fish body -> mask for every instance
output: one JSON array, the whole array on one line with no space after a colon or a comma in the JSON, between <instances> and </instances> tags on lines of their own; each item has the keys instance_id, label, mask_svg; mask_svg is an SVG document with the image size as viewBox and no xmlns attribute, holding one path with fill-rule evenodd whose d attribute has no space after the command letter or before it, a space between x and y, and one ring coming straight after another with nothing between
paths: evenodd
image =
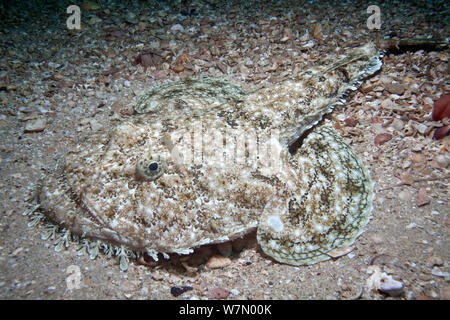
<instances>
[{"instance_id":1,"label":"fish body","mask_svg":"<svg viewBox=\"0 0 450 320\"><path fill-rule=\"evenodd\" d=\"M159 252L165 256L169 253L188 254L201 245L219 243L235 239L257 228L257 239L264 252L278 261L294 265L306 265L329 259L331 250L352 244L361 233L370 219L373 195L373 185L368 172L352 149L333 129L318 123L344 96L381 67L380 55L371 44L353 50L347 55L329 57L323 64L309 68L296 77L250 92L226 81L217 79L190 79L164 84L150 89L139 98L135 107L136 116L81 137L74 147L63 155L56 169L43 179L39 200L43 212L51 222L82 238L123 248L138 253L148 253L157 260Z\"/></svg>"}]
</instances>

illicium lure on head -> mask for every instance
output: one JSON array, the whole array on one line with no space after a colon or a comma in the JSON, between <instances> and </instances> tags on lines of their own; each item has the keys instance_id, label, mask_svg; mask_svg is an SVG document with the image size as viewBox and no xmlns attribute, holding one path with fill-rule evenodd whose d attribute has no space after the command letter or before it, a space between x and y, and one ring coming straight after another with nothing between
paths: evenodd
<instances>
[{"instance_id":1,"label":"illicium lure on head","mask_svg":"<svg viewBox=\"0 0 450 320\"><path fill-rule=\"evenodd\" d=\"M70 237L78 239L80 253L86 252L93 258L101 251L119 257L121 269L126 271L129 260L145 253L157 260L160 253L167 258L169 253L190 254L196 247L233 240L257 228L257 239L264 252L278 261L294 265L306 265L329 259L331 250L352 244L369 221L372 207L373 187L369 174L355 153L332 128L318 122L352 90L381 67L380 54L372 44L351 50L345 55L329 57L322 64L309 68L298 76L249 93L225 80L209 79L191 79L168 83L152 88L138 100L135 109L137 114L131 118L79 138L75 146L64 154L53 171L43 178L38 197L39 208L35 207L31 216L36 221L44 218L49 227L46 237L54 240L58 250L68 245Z\"/></svg>"}]
</instances>

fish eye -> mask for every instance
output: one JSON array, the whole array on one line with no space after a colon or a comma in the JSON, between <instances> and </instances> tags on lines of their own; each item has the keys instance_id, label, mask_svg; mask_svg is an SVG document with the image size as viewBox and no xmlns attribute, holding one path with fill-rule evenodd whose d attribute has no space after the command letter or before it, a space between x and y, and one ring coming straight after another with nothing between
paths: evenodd
<instances>
[{"instance_id":1,"label":"fish eye","mask_svg":"<svg viewBox=\"0 0 450 320\"><path fill-rule=\"evenodd\" d=\"M152 171L156 171L158 168L159 167L157 162L152 162L148 167L149 170Z\"/></svg>"},{"instance_id":2,"label":"fish eye","mask_svg":"<svg viewBox=\"0 0 450 320\"><path fill-rule=\"evenodd\" d=\"M146 156L138 160L136 167L136 174L138 178L151 181L157 179L163 174L166 167L166 162L162 157L158 156Z\"/></svg>"}]
</instances>

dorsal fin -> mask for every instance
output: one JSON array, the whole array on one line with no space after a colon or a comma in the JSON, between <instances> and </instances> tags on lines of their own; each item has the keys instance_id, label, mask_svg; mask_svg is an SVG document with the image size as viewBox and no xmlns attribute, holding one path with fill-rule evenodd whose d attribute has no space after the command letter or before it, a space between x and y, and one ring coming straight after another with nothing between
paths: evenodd
<instances>
[{"instance_id":1,"label":"dorsal fin","mask_svg":"<svg viewBox=\"0 0 450 320\"><path fill-rule=\"evenodd\" d=\"M200 78L198 79L187 79L180 81L170 82L159 86L153 87L139 98L134 109L138 113L150 113L167 112L189 108L195 108L203 111L218 106L229 104L235 104L243 99L243 96L247 93L241 87L234 85L228 81L224 80L208 78Z\"/></svg>"}]
</instances>

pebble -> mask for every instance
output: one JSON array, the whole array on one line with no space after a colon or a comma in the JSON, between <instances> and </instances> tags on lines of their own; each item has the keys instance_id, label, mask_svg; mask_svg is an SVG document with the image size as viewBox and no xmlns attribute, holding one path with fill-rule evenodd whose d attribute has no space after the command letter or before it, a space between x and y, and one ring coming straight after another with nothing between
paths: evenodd
<instances>
[{"instance_id":1,"label":"pebble","mask_svg":"<svg viewBox=\"0 0 450 320\"><path fill-rule=\"evenodd\" d=\"M188 291L193 290L193 287L191 286L183 286L181 287L171 287L170 291L172 295L172 296L177 297L184 293Z\"/></svg>"},{"instance_id":2,"label":"pebble","mask_svg":"<svg viewBox=\"0 0 450 320\"><path fill-rule=\"evenodd\" d=\"M401 131L404 127L404 123L401 119L395 118L397 119L394 119L392 123L391 122L390 127L398 131Z\"/></svg>"},{"instance_id":3,"label":"pebble","mask_svg":"<svg viewBox=\"0 0 450 320\"><path fill-rule=\"evenodd\" d=\"M152 275L150 275L153 280L159 281L163 280L165 276L158 270L154 270L156 271L150 274Z\"/></svg>"},{"instance_id":4,"label":"pebble","mask_svg":"<svg viewBox=\"0 0 450 320\"><path fill-rule=\"evenodd\" d=\"M180 64L175 64L177 65L173 65L171 68L174 72L179 73L183 71L184 71L184 66Z\"/></svg>"},{"instance_id":5,"label":"pebble","mask_svg":"<svg viewBox=\"0 0 450 320\"><path fill-rule=\"evenodd\" d=\"M93 16L89 19L87 23L90 25L92 25L102 22L103 20L97 16L93 15L95 16Z\"/></svg>"},{"instance_id":6,"label":"pebble","mask_svg":"<svg viewBox=\"0 0 450 320\"><path fill-rule=\"evenodd\" d=\"M100 8L101 7L97 4L93 2L89 1L85 1L80 5L81 10L87 11L94 10L99 10Z\"/></svg>"},{"instance_id":7,"label":"pebble","mask_svg":"<svg viewBox=\"0 0 450 320\"><path fill-rule=\"evenodd\" d=\"M22 122L36 119L37 117L38 119L38 114L34 113L18 112L17 116L17 120Z\"/></svg>"},{"instance_id":8,"label":"pebble","mask_svg":"<svg viewBox=\"0 0 450 320\"><path fill-rule=\"evenodd\" d=\"M413 122L411 123L414 128L421 134L425 134L427 132L428 128L429 127L421 123L415 122Z\"/></svg>"},{"instance_id":9,"label":"pebble","mask_svg":"<svg viewBox=\"0 0 450 320\"><path fill-rule=\"evenodd\" d=\"M168 42L168 48L173 50L178 48L178 44L176 40L172 39Z\"/></svg>"},{"instance_id":10,"label":"pebble","mask_svg":"<svg viewBox=\"0 0 450 320\"><path fill-rule=\"evenodd\" d=\"M109 33L109 37L116 38L123 38L127 35L125 33L119 30L114 30ZM114 57L113 55L112 57Z\"/></svg>"},{"instance_id":11,"label":"pebble","mask_svg":"<svg viewBox=\"0 0 450 320\"><path fill-rule=\"evenodd\" d=\"M380 106L384 109L394 109L396 106L394 102L389 98L388 98L381 101Z\"/></svg>"},{"instance_id":12,"label":"pebble","mask_svg":"<svg viewBox=\"0 0 450 320\"><path fill-rule=\"evenodd\" d=\"M31 120L26 122L24 132L27 133L31 133L43 131L45 129L46 123L47 123L45 118L36 118L38 119Z\"/></svg>"},{"instance_id":13,"label":"pebble","mask_svg":"<svg viewBox=\"0 0 450 320\"><path fill-rule=\"evenodd\" d=\"M450 273L448 272L441 271L436 265L431 271L432 275L440 277L450 277Z\"/></svg>"},{"instance_id":14,"label":"pebble","mask_svg":"<svg viewBox=\"0 0 450 320\"><path fill-rule=\"evenodd\" d=\"M354 127L358 124L358 120L355 119L351 117L347 118L344 121L345 126L350 127Z\"/></svg>"},{"instance_id":15,"label":"pebble","mask_svg":"<svg viewBox=\"0 0 450 320\"><path fill-rule=\"evenodd\" d=\"M23 247L20 247L18 248L11 253L12 256L16 256L17 255L22 251L23 251Z\"/></svg>"},{"instance_id":16,"label":"pebble","mask_svg":"<svg viewBox=\"0 0 450 320\"><path fill-rule=\"evenodd\" d=\"M401 95L405 92L405 88L402 84L396 83L385 83L384 85L384 89L385 89L389 92L393 94Z\"/></svg>"},{"instance_id":17,"label":"pebble","mask_svg":"<svg viewBox=\"0 0 450 320\"><path fill-rule=\"evenodd\" d=\"M401 200L405 202L410 202L412 198L412 193L407 190L403 190L399 192L398 197Z\"/></svg>"},{"instance_id":18,"label":"pebble","mask_svg":"<svg viewBox=\"0 0 450 320\"><path fill-rule=\"evenodd\" d=\"M102 124L95 119L91 119L89 122L90 126L93 131L96 131L102 128L103 126Z\"/></svg>"},{"instance_id":19,"label":"pebble","mask_svg":"<svg viewBox=\"0 0 450 320\"><path fill-rule=\"evenodd\" d=\"M413 154L411 157L411 161L417 164L421 164L427 161L426 160L426 159L424 155L420 154Z\"/></svg>"},{"instance_id":20,"label":"pebble","mask_svg":"<svg viewBox=\"0 0 450 320\"><path fill-rule=\"evenodd\" d=\"M323 35L320 24L319 23L315 23L314 28L313 26L313 31L312 33L314 38L319 39L323 38Z\"/></svg>"},{"instance_id":21,"label":"pebble","mask_svg":"<svg viewBox=\"0 0 450 320\"><path fill-rule=\"evenodd\" d=\"M379 81L384 85L391 83L392 83L393 79L387 76L383 75L381 77L380 75Z\"/></svg>"},{"instance_id":22,"label":"pebble","mask_svg":"<svg viewBox=\"0 0 450 320\"><path fill-rule=\"evenodd\" d=\"M443 223L446 227L450 227L450 215L446 215L443 220Z\"/></svg>"},{"instance_id":23,"label":"pebble","mask_svg":"<svg viewBox=\"0 0 450 320\"><path fill-rule=\"evenodd\" d=\"M408 230L410 230L414 228L421 228L420 226L415 223L411 223L407 225L406 228Z\"/></svg>"},{"instance_id":24,"label":"pebble","mask_svg":"<svg viewBox=\"0 0 450 320\"><path fill-rule=\"evenodd\" d=\"M300 35L299 40L303 42L308 41L310 37L309 32L309 31L307 28L305 32L301 37Z\"/></svg>"},{"instance_id":25,"label":"pebble","mask_svg":"<svg viewBox=\"0 0 450 320\"><path fill-rule=\"evenodd\" d=\"M431 198L428 196L426 191L425 188L420 188L417 195L416 201L416 205L419 207L423 206L427 204L431 201Z\"/></svg>"},{"instance_id":26,"label":"pebble","mask_svg":"<svg viewBox=\"0 0 450 320\"><path fill-rule=\"evenodd\" d=\"M444 262L443 261L441 257L437 256L430 256L426 261L427 266L431 267L438 266L442 266Z\"/></svg>"},{"instance_id":27,"label":"pebble","mask_svg":"<svg viewBox=\"0 0 450 320\"><path fill-rule=\"evenodd\" d=\"M402 168L405 169L409 168L411 165L411 161L407 160L402 164Z\"/></svg>"},{"instance_id":28,"label":"pebble","mask_svg":"<svg viewBox=\"0 0 450 320\"><path fill-rule=\"evenodd\" d=\"M376 146L379 146L383 144L392 139L393 136L391 134L387 133L380 133L375 137L374 142Z\"/></svg>"},{"instance_id":29,"label":"pebble","mask_svg":"<svg viewBox=\"0 0 450 320\"><path fill-rule=\"evenodd\" d=\"M223 288L212 288L214 289L210 289L207 291L207 295L208 299L225 299L229 296L231 292Z\"/></svg>"},{"instance_id":30,"label":"pebble","mask_svg":"<svg viewBox=\"0 0 450 320\"><path fill-rule=\"evenodd\" d=\"M231 260L230 258L218 255L214 255L206 262L206 266L211 269L213 269L222 268L231 264Z\"/></svg>"},{"instance_id":31,"label":"pebble","mask_svg":"<svg viewBox=\"0 0 450 320\"><path fill-rule=\"evenodd\" d=\"M303 45L304 50L305 49L314 47L315 44L313 40L311 40L309 41Z\"/></svg>"},{"instance_id":32,"label":"pebble","mask_svg":"<svg viewBox=\"0 0 450 320\"><path fill-rule=\"evenodd\" d=\"M392 277L388 276L381 284L379 288L377 289L381 292L383 292L395 297L401 295L403 291L403 284L399 281L392 279Z\"/></svg>"},{"instance_id":33,"label":"pebble","mask_svg":"<svg viewBox=\"0 0 450 320\"><path fill-rule=\"evenodd\" d=\"M145 72L146 70L146 69L154 63L152 54L148 53L142 53L144 54L140 54L136 60L135 64L141 64L144 69Z\"/></svg>"},{"instance_id":34,"label":"pebble","mask_svg":"<svg viewBox=\"0 0 450 320\"><path fill-rule=\"evenodd\" d=\"M449 164L449 160L450 158L444 155L440 155L436 156L435 160L440 167L443 168L447 168Z\"/></svg>"},{"instance_id":35,"label":"pebble","mask_svg":"<svg viewBox=\"0 0 450 320\"><path fill-rule=\"evenodd\" d=\"M423 145L418 143L413 145L411 150L415 152L422 152L423 150Z\"/></svg>"},{"instance_id":36,"label":"pebble","mask_svg":"<svg viewBox=\"0 0 450 320\"><path fill-rule=\"evenodd\" d=\"M237 296L240 295L240 291L236 289L231 289L229 290L230 292L233 296Z\"/></svg>"},{"instance_id":37,"label":"pebble","mask_svg":"<svg viewBox=\"0 0 450 320\"><path fill-rule=\"evenodd\" d=\"M285 36L279 40L281 41L279 42L283 43L287 42L290 38L289 36Z\"/></svg>"},{"instance_id":38,"label":"pebble","mask_svg":"<svg viewBox=\"0 0 450 320\"><path fill-rule=\"evenodd\" d=\"M180 24L175 24L170 27L170 31L174 32L181 31L179 32L184 32L184 27Z\"/></svg>"},{"instance_id":39,"label":"pebble","mask_svg":"<svg viewBox=\"0 0 450 320\"><path fill-rule=\"evenodd\" d=\"M423 100L424 103L429 105L433 105L434 102L432 98L430 97L425 97Z\"/></svg>"},{"instance_id":40,"label":"pebble","mask_svg":"<svg viewBox=\"0 0 450 320\"><path fill-rule=\"evenodd\" d=\"M127 299L130 299L134 296L130 293L124 293L124 297Z\"/></svg>"},{"instance_id":41,"label":"pebble","mask_svg":"<svg viewBox=\"0 0 450 320\"><path fill-rule=\"evenodd\" d=\"M6 71L1 71L0 74L0 80L3 80L7 78L8 74L8 72Z\"/></svg>"},{"instance_id":42,"label":"pebble","mask_svg":"<svg viewBox=\"0 0 450 320\"><path fill-rule=\"evenodd\" d=\"M160 42L156 40L152 41L151 40L148 44L149 48L152 49L159 49L160 47Z\"/></svg>"},{"instance_id":43,"label":"pebble","mask_svg":"<svg viewBox=\"0 0 450 320\"><path fill-rule=\"evenodd\" d=\"M143 31L141 30L145 30L149 25L149 23L144 21L140 21L138 24L138 25L137 29Z\"/></svg>"},{"instance_id":44,"label":"pebble","mask_svg":"<svg viewBox=\"0 0 450 320\"><path fill-rule=\"evenodd\" d=\"M395 280L389 275L385 272L382 272L381 267L377 265L372 265L367 268L367 273L372 275L367 279L366 284L369 290L374 290L374 289L387 294L395 297L400 296L403 292L403 283L399 281Z\"/></svg>"},{"instance_id":45,"label":"pebble","mask_svg":"<svg viewBox=\"0 0 450 320\"><path fill-rule=\"evenodd\" d=\"M137 18L136 20L136 16L133 12L129 11L126 15L125 17L125 21L131 24L137 24L138 22Z\"/></svg>"}]
</instances>

